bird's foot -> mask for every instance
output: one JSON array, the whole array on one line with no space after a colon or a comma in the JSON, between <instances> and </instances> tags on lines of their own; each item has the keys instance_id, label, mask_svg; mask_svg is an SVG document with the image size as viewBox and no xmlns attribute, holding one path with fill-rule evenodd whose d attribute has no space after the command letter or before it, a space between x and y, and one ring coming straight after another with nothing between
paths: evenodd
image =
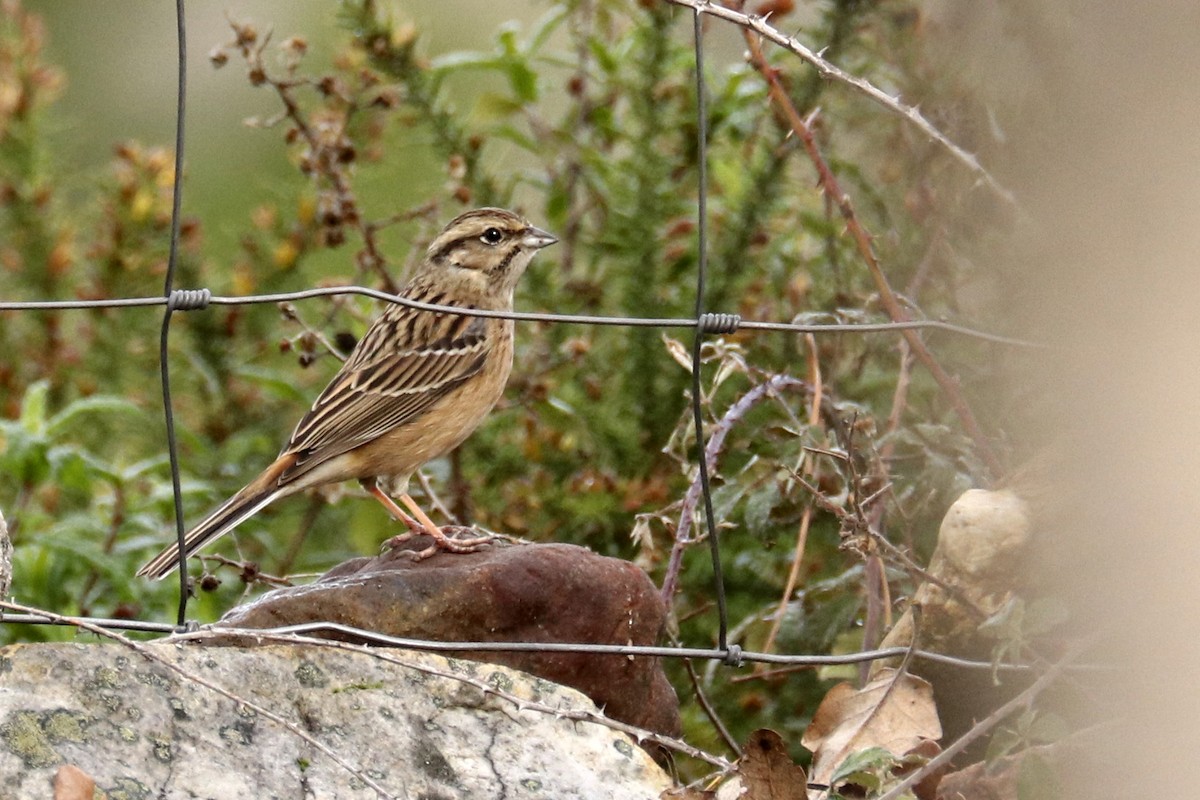
<instances>
[{"instance_id":1,"label":"bird's foot","mask_svg":"<svg viewBox=\"0 0 1200 800\"><path fill-rule=\"evenodd\" d=\"M477 552L484 547L504 538L493 534L479 535L475 529L463 526L448 526L428 528L417 524L404 533L392 537L383 543L383 549L388 550L396 549L402 544L422 535L432 537L433 543L423 550L403 550L413 561L421 561L434 555L440 551L461 554Z\"/></svg>"}]
</instances>

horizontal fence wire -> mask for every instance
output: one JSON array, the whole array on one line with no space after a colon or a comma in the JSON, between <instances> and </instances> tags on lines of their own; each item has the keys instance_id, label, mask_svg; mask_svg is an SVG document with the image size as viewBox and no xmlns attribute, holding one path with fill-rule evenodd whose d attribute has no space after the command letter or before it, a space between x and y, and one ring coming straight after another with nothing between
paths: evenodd
<instances>
[{"instance_id":1,"label":"horizontal fence wire","mask_svg":"<svg viewBox=\"0 0 1200 800\"><path fill-rule=\"evenodd\" d=\"M805 667L850 665L879 660L902 657L911 652L916 658L968 669L1008 672L1028 672L1038 669L1038 665L976 660L905 647L892 647L833 655L800 655L747 651L733 644L726 649L557 642L440 641L393 636L334 622L312 622L262 629L230 627L218 624L180 627L168 623L88 617L45 617L34 614L5 614L0 614L0 621L12 624L42 624L71 627L81 622L106 629L169 634L163 641L202 641L216 637L239 637L252 639L259 635L289 635L335 634L372 645L442 653L477 651L539 653L562 653L713 660L727 662L734 660L733 667L746 662Z\"/></svg>"},{"instance_id":2,"label":"horizontal fence wire","mask_svg":"<svg viewBox=\"0 0 1200 800\"><path fill-rule=\"evenodd\" d=\"M231 296L213 295L204 289L176 290L175 294L185 293L205 296L204 303L189 302L186 298L175 300L177 310L199 310L211 305L240 305L277 303L344 295L358 295L425 311L527 322L605 326L695 329L701 322L695 317L654 318L488 310L425 303L367 287L349 286L325 287L289 292ZM1049 346L1039 342L989 332L941 320L912 320L897 322L862 323L804 323L748 320L732 314L710 314L705 315L705 332L770 331L804 334L893 332L909 329L925 329L950 333L997 344L1022 348L1044 349ZM18 311L89 310L165 306L172 302L171 297L149 296L128 298L19 301L0 301L0 312Z\"/></svg>"}]
</instances>

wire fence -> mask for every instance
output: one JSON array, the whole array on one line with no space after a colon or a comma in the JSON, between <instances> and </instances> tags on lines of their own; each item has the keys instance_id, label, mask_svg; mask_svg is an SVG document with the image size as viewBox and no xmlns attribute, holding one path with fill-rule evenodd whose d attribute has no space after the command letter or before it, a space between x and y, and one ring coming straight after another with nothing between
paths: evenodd
<instances>
[{"instance_id":1,"label":"wire fence","mask_svg":"<svg viewBox=\"0 0 1200 800\"><path fill-rule=\"evenodd\" d=\"M777 332L799 334L867 334L921 330L971 338L1006 347L1041 348L1039 343L995 334L941 320L908 320L874 323L752 321L733 314L708 311L705 300L707 261L707 110L702 19L706 13L728 18L729 10L703 2L669 1L692 8L696 79L699 185L696 232L699 257L696 278L695 315L688 318L654 318L487 311L423 303L362 286L330 287L283 293L230 296L213 295L207 288L175 288L182 187L187 76L184 0L176 0L178 52L175 164L169 258L162 295L94 300L1 301L0 311L63 311L97 309L163 308L159 355L166 441L173 489L175 530L180 544L178 615L175 623L8 612L0 618L7 624L46 624L166 634L179 641L224 632L250 636L256 632L195 625L187 620L189 584L183 539L185 531L179 457L172 401L168 342L174 312L199 311L214 305L269 304L343 295L356 295L434 312L557 324L667 328L693 330L692 359L698 366L701 344L706 336L744 331ZM749 662L796 666L821 666L853 664L908 655L964 669L1023 672L1039 668L1035 665L971 660L902 647L885 648L840 655L811 655L745 651L728 641L728 623L720 546L708 472L699 369L693 369L690 401L695 438L695 457L714 574L713 594L719 617L717 647L655 647L575 643L441 642L387 636L374 632L326 622L272 629L274 635L340 634L378 645L450 653L463 651L580 653L602 655L715 660L733 667Z\"/></svg>"}]
</instances>

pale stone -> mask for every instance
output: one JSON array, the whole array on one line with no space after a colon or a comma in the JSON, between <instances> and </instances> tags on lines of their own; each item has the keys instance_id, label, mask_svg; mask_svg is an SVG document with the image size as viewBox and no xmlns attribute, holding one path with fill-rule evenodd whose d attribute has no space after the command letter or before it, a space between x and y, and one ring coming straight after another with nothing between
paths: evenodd
<instances>
[{"instance_id":1,"label":"pale stone","mask_svg":"<svg viewBox=\"0 0 1200 800\"><path fill-rule=\"evenodd\" d=\"M502 667L389 648L376 651L406 663L390 663L366 654L305 645L272 645L246 649L158 643L148 645L159 657L290 721L382 786L391 798L487 798L651 800L671 785L668 777L629 736L595 722L571 720L516 704L452 676L469 677L521 699L556 709L596 711L590 701L573 690ZM380 796L324 753L274 721L119 644L16 644L0 649L0 798L47 798L60 767L71 764L90 776L107 796L173 798L372 798Z\"/></svg>"}]
</instances>

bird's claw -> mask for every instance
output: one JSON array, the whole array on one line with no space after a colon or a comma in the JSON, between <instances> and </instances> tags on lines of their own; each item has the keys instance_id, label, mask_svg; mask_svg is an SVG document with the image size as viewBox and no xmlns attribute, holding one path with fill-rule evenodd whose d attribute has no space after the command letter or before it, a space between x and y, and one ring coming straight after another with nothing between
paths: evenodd
<instances>
[{"instance_id":1,"label":"bird's claw","mask_svg":"<svg viewBox=\"0 0 1200 800\"><path fill-rule=\"evenodd\" d=\"M459 554L474 553L502 538L486 534L481 536L472 528L461 526L446 526L432 533L419 525L410 530L392 537L383 543L382 549L386 551L398 549L400 545L418 536L429 536L434 540L430 546L422 550L406 549L402 552L415 562L423 561L441 551Z\"/></svg>"}]
</instances>

